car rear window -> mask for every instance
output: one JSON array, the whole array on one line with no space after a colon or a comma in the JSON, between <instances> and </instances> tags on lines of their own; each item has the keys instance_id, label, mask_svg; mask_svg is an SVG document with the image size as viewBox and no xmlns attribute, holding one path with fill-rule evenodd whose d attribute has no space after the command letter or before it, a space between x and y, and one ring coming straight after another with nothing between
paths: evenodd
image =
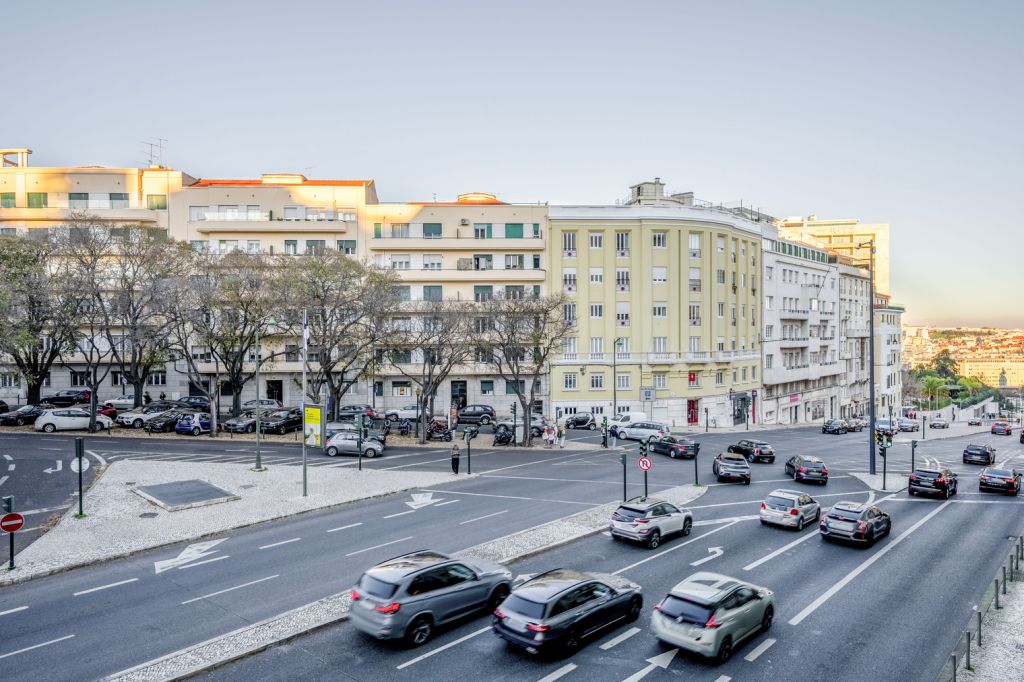
<instances>
[{"instance_id":1,"label":"car rear window","mask_svg":"<svg viewBox=\"0 0 1024 682\"><path fill-rule=\"evenodd\" d=\"M922 470L914 470L913 475L924 478L928 478L933 479L939 477L939 473L938 472Z\"/></svg>"},{"instance_id":2,"label":"car rear window","mask_svg":"<svg viewBox=\"0 0 1024 682\"><path fill-rule=\"evenodd\" d=\"M534 619L539 619L543 618L545 608L545 604L531 601L523 598L513 593L502 603L502 608L523 616Z\"/></svg>"},{"instance_id":3,"label":"car rear window","mask_svg":"<svg viewBox=\"0 0 1024 682\"><path fill-rule=\"evenodd\" d=\"M771 495L766 498L766 503L782 506L789 508L794 507L794 500L787 498Z\"/></svg>"},{"instance_id":4,"label":"car rear window","mask_svg":"<svg viewBox=\"0 0 1024 682\"><path fill-rule=\"evenodd\" d=\"M830 511L829 516L840 519L849 520L859 520L861 517L861 512L857 511L839 508L834 508Z\"/></svg>"},{"instance_id":5,"label":"car rear window","mask_svg":"<svg viewBox=\"0 0 1024 682\"><path fill-rule=\"evenodd\" d=\"M360 580L359 587L362 591L371 596L382 599L389 599L396 591L397 585L380 580L368 574L364 574Z\"/></svg>"},{"instance_id":6,"label":"car rear window","mask_svg":"<svg viewBox=\"0 0 1024 682\"><path fill-rule=\"evenodd\" d=\"M723 461L732 464L746 464L746 459L741 455L729 455L724 457L723 456Z\"/></svg>"},{"instance_id":7,"label":"car rear window","mask_svg":"<svg viewBox=\"0 0 1024 682\"><path fill-rule=\"evenodd\" d=\"M982 446L971 445L966 448L968 452L985 452L985 450Z\"/></svg>"},{"instance_id":8,"label":"car rear window","mask_svg":"<svg viewBox=\"0 0 1024 682\"><path fill-rule=\"evenodd\" d=\"M817 470L823 468L824 466L823 462L817 461L819 462L813 461L806 461L801 465L809 469L813 469Z\"/></svg>"},{"instance_id":9,"label":"car rear window","mask_svg":"<svg viewBox=\"0 0 1024 682\"><path fill-rule=\"evenodd\" d=\"M645 512L625 507L619 507L616 511L614 515L620 517L625 520L631 521L645 516Z\"/></svg>"},{"instance_id":10,"label":"car rear window","mask_svg":"<svg viewBox=\"0 0 1024 682\"><path fill-rule=\"evenodd\" d=\"M660 606L660 612L671 618L678 619L688 622L702 625L710 619L713 613L712 607L689 601L675 596L669 595L663 601Z\"/></svg>"},{"instance_id":11,"label":"car rear window","mask_svg":"<svg viewBox=\"0 0 1024 682\"><path fill-rule=\"evenodd\" d=\"M985 475L1003 477L1011 477L1013 473L1009 470L989 468L982 473Z\"/></svg>"}]
</instances>

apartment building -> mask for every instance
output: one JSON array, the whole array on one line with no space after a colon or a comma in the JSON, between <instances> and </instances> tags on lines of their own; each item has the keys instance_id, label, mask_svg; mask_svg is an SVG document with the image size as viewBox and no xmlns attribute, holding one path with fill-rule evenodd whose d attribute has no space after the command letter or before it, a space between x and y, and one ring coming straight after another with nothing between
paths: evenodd
<instances>
[{"instance_id":1,"label":"apartment building","mask_svg":"<svg viewBox=\"0 0 1024 682\"><path fill-rule=\"evenodd\" d=\"M869 328L871 311L870 298L870 279L867 270L855 266L848 256L831 255L830 260L834 261L839 274L839 340L840 362L844 370L840 375L840 418L866 415L868 410L869 398L870 365Z\"/></svg>"},{"instance_id":2,"label":"apartment building","mask_svg":"<svg viewBox=\"0 0 1024 682\"><path fill-rule=\"evenodd\" d=\"M891 297L884 294L875 293L874 315L875 333L874 339L875 350L876 409L880 415L891 407L897 415L902 402L902 316L905 311L904 307L891 302Z\"/></svg>"},{"instance_id":3,"label":"apartment building","mask_svg":"<svg viewBox=\"0 0 1024 682\"><path fill-rule=\"evenodd\" d=\"M876 290L882 293L891 294L890 281L890 226L886 224L863 224L857 219L820 219L813 214L806 217L789 217L779 223L780 236L785 239L807 243L829 250L837 254L851 258L854 265L864 268L868 267L871 254L868 241L873 239L875 250L875 260L874 265Z\"/></svg>"},{"instance_id":4,"label":"apartment building","mask_svg":"<svg viewBox=\"0 0 1024 682\"><path fill-rule=\"evenodd\" d=\"M552 206L550 210L550 267L548 283L552 291L562 290L570 299L563 314L576 322L576 334L566 339L563 351L553 362L550 371L551 403L557 416L587 411L611 416L614 412L643 412L677 426L713 424L720 425L757 421L756 392L760 386L761 274L761 241L764 224L731 211L697 205L690 194L666 194L660 178L633 186L624 205Z\"/></svg>"},{"instance_id":5,"label":"apartment building","mask_svg":"<svg viewBox=\"0 0 1024 682\"><path fill-rule=\"evenodd\" d=\"M840 416L842 410L841 383L847 364L841 360L841 342L837 337L840 309L840 276L827 251L806 244L780 239L773 225L763 241L764 266L763 337L763 396L761 407L764 424L802 424Z\"/></svg>"},{"instance_id":6,"label":"apartment building","mask_svg":"<svg viewBox=\"0 0 1024 682\"><path fill-rule=\"evenodd\" d=\"M958 365L960 373L965 376L977 378L983 381L986 385L1003 389L1021 389L1024 385L1024 358L1008 356L1002 357L968 358L958 358Z\"/></svg>"}]
</instances>

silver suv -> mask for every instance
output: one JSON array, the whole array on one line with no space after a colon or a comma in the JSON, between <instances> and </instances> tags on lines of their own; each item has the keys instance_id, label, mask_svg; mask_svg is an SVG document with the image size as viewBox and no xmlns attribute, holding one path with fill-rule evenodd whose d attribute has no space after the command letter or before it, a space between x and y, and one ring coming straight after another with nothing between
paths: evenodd
<instances>
[{"instance_id":1,"label":"silver suv","mask_svg":"<svg viewBox=\"0 0 1024 682\"><path fill-rule=\"evenodd\" d=\"M430 550L421 550L384 561L365 572L351 592L352 601L348 619L358 629L379 639L401 639L411 646L420 646L429 640L437 626L476 612L492 611L510 594L511 572L500 564L477 559L455 559L445 554Z\"/></svg>"},{"instance_id":2,"label":"silver suv","mask_svg":"<svg viewBox=\"0 0 1024 682\"><path fill-rule=\"evenodd\" d=\"M656 548L664 537L672 534L679 533L685 536L690 534L693 522L692 512L685 508L681 509L667 502L652 498L637 497L625 502L613 513L609 531L613 539L627 539L643 543L651 549Z\"/></svg>"},{"instance_id":3,"label":"silver suv","mask_svg":"<svg viewBox=\"0 0 1024 682\"><path fill-rule=\"evenodd\" d=\"M774 524L789 527L801 531L805 525L819 522L821 511L820 504L813 498L806 494L797 491L782 489L778 489L771 492L761 504L760 513L760 521L762 525Z\"/></svg>"},{"instance_id":4,"label":"silver suv","mask_svg":"<svg viewBox=\"0 0 1024 682\"><path fill-rule=\"evenodd\" d=\"M771 626L774 615L774 596L772 591L728 576L707 572L698 572L678 583L654 609L651 622L652 633L660 640L670 645L714 659L721 664L729 659L735 646L759 632L767 631Z\"/></svg>"}]
</instances>

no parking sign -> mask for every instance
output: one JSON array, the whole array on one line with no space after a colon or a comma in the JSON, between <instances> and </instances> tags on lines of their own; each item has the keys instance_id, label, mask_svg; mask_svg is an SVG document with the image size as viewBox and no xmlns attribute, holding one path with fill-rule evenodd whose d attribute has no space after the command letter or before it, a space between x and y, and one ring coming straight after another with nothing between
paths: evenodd
<instances>
[{"instance_id":1,"label":"no parking sign","mask_svg":"<svg viewBox=\"0 0 1024 682\"><path fill-rule=\"evenodd\" d=\"M638 460L638 465L640 469L646 472L652 468L652 464L651 460L647 457L640 457Z\"/></svg>"}]
</instances>

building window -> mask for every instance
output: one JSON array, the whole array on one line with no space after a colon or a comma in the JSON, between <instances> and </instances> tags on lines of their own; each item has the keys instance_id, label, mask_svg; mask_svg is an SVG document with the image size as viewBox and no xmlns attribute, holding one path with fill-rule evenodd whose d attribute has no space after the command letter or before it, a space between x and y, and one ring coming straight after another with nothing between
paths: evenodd
<instances>
[{"instance_id":1,"label":"building window","mask_svg":"<svg viewBox=\"0 0 1024 682\"><path fill-rule=\"evenodd\" d=\"M630 390L630 379L631 375L627 373L622 374L617 374L616 379L616 385L619 390Z\"/></svg>"},{"instance_id":2,"label":"building window","mask_svg":"<svg viewBox=\"0 0 1024 682\"><path fill-rule=\"evenodd\" d=\"M655 302L652 307L652 316L655 318L667 318L667 303L663 302Z\"/></svg>"},{"instance_id":3,"label":"building window","mask_svg":"<svg viewBox=\"0 0 1024 682\"><path fill-rule=\"evenodd\" d=\"M70 382L72 387L85 387L89 386L89 373L84 371L71 371L70 376Z\"/></svg>"},{"instance_id":4,"label":"building window","mask_svg":"<svg viewBox=\"0 0 1024 682\"><path fill-rule=\"evenodd\" d=\"M742 377L742 381L745 382L747 381L747 368L743 366L741 376Z\"/></svg>"},{"instance_id":5,"label":"building window","mask_svg":"<svg viewBox=\"0 0 1024 682\"><path fill-rule=\"evenodd\" d=\"M604 390L604 374L596 373L591 375L590 389L595 390Z\"/></svg>"},{"instance_id":6,"label":"building window","mask_svg":"<svg viewBox=\"0 0 1024 682\"><path fill-rule=\"evenodd\" d=\"M492 237L492 224L474 223L473 232L474 239L484 239Z\"/></svg>"},{"instance_id":7,"label":"building window","mask_svg":"<svg viewBox=\"0 0 1024 682\"><path fill-rule=\"evenodd\" d=\"M662 336L652 337L652 352L656 354L663 354L667 352L667 337Z\"/></svg>"},{"instance_id":8,"label":"building window","mask_svg":"<svg viewBox=\"0 0 1024 682\"><path fill-rule=\"evenodd\" d=\"M284 245L285 255L297 255L297 240L285 240Z\"/></svg>"},{"instance_id":9,"label":"building window","mask_svg":"<svg viewBox=\"0 0 1024 682\"><path fill-rule=\"evenodd\" d=\"M412 395L412 389L411 382L405 381L392 381L392 397L408 397Z\"/></svg>"},{"instance_id":10,"label":"building window","mask_svg":"<svg viewBox=\"0 0 1024 682\"><path fill-rule=\"evenodd\" d=\"M109 196L110 207L113 209L120 209L129 208L129 198L127 193L110 193Z\"/></svg>"},{"instance_id":11,"label":"building window","mask_svg":"<svg viewBox=\"0 0 1024 682\"><path fill-rule=\"evenodd\" d=\"M715 380L716 386L720 386L724 385L724 373L721 369L715 372Z\"/></svg>"},{"instance_id":12,"label":"building window","mask_svg":"<svg viewBox=\"0 0 1024 682\"><path fill-rule=\"evenodd\" d=\"M576 232L563 232L563 255L569 257L574 257L576 254Z\"/></svg>"},{"instance_id":13,"label":"building window","mask_svg":"<svg viewBox=\"0 0 1024 682\"><path fill-rule=\"evenodd\" d=\"M0 194L0 208L16 208L16 194L13 192L4 192Z\"/></svg>"},{"instance_id":14,"label":"building window","mask_svg":"<svg viewBox=\"0 0 1024 682\"><path fill-rule=\"evenodd\" d=\"M525 393L525 380L519 380L518 382L507 380L505 382L505 395L517 395ZM518 383L518 394L516 389Z\"/></svg>"},{"instance_id":15,"label":"building window","mask_svg":"<svg viewBox=\"0 0 1024 682\"><path fill-rule=\"evenodd\" d=\"M629 326L629 306L628 302L616 302L616 322L618 326Z\"/></svg>"},{"instance_id":16,"label":"building window","mask_svg":"<svg viewBox=\"0 0 1024 682\"><path fill-rule=\"evenodd\" d=\"M150 194L146 196L147 204L147 208L150 210L167 210L167 196L164 194Z\"/></svg>"},{"instance_id":17,"label":"building window","mask_svg":"<svg viewBox=\"0 0 1024 682\"><path fill-rule=\"evenodd\" d=\"M719 284L724 284L726 279L725 274L725 269L718 269L716 272L716 282Z\"/></svg>"},{"instance_id":18,"label":"building window","mask_svg":"<svg viewBox=\"0 0 1024 682\"><path fill-rule=\"evenodd\" d=\"M702 286L701 271L699 267L689 268L689 291L694 293L702 291Z\"/></svg>"},{"instance_id":19,"label":"building window","mask_svg":"<svg viewBox=\"0 0 1024 682\"><path fill-rule=\"evenodd\" d=\"M590 284L603 284L603 268L599 267L590 267Z\"/></svg>"},{"instance_id":20,"label":"building window","mask_svg":"<svg viewBox=\"0 0 1024 682\"><path fill-rule=\"evenodd\" d=\"M202 240L191 240L190 244L193 250L198 251L204 251L207 247L207 243Z\"/></svg>"},{"instance_id":21,"label":"building window","mask_svg":"<svg viewBox=\"0 0 1024 682\"><path fill-rule=\"evenodd\" d=\"M652 279L653 283L667 283L667 267L652 267Z\"/></svg>"},{"instance_id":22,"label":"building window","mask_svg":"<svg viewBox=\"0 0 1024 682\"><path fill-rule=\"evenodd\" d=\"M575 373L566 373L563 377L563 388L566 390L576 390L578 387L578 375Z\"/></svg>"},{"instance_id":23,"label":"building window","mask_svg":"<svg viewBox=\"0 0 1024 682\"><path fill-rule=\"evenodd\" d=\"M653 248L667 248L667 232L654 232L652 235L652 244Z\"/></svg>"},{"instance_id":24,"label":"building window","mask_svg":"<svg viewBox=\"0 0 1024 682\"><path fill-rule=\"evenodd\" d=\"M603 232L589 232L589 244L591 249L603 249Z\"/></svg>"},{"instance_id":25,"label":"building window","mask_svg":"<svg viewBox=\"0 0 1024 682\"><path fill-rule=\"evenodd\" d=\"M719 319L723 319L724 317L724 303L720 302L718 303L717 304L717 318Z\"/></svg>"},{"instance_id":26,"label":"building window","mask_svg":"<svg viewBox=\"0 0 1024 682\"><path fill-rule=\"evenodd\" d=\"M355 255L356 251L356 240L337 240L337 246L338 250L347 255Z\"/></svg>"},{"instance_id":27,"label":"building window","mask_svg":"<svg viewBox=\"0 0 1024 682\"><path fill-rule=\"evenodd\" d=\"M390 265L392 270L406 270L410 269L411 261L411 256L408 254L392 254L390 258Z\"/></svg>"},{"instance_id":28,"label":"building window","mask_svg":"<svg viewBox=\"0 0 1024 682\"><path fill-rule=\"evenodd\" d=\"M653 373L653 387L656 389L663 389L667 388L667 375L664 373Z\"/></svg>"},{"instance_id":29,"label":"building window","mask_svg":"<svg viewBox=\"0 0 1024 682\"><path fill-rule=\"evenodd\" d=\"M564 320L573 324L577 321L576 307L576 303L564 303L563 306L563 312Z\"/></svg>"},{"instance_id":30,"label":"building window","mask_svg":"<svg viewBox=\"0 0 1024 682\"><path fill-rule=\"evenodd\" d=\"M624 257L629 255L629 232L616 232L616 255L620 257Z\"/></svg>"},{"instance_id":31,"label":"building window","mask_svg":"<svg viewBox=\"0 0 1024 682\"><path fill-rule=\"evenodd\" d=\"M566 268L563 272L563 287L566 292L571 292L575 291L577 284L575 268Z\"/></svg>"},{"instance_id":32,"label":"building window","mask_svg":"<svg viewBox=\"0 0 1024 682\"><path fill-rule=\"evenodd\" d=\"M493 285L474 285L474 300L477 302L482 302L490 300L493 298Z\"/></svg>"},{"instance_id":33,"label":"building window","mask_svg":"<svg viewBox=\"0 0 1024 682\"><path fill-rule=\"evenodd\" d=\"M442 270L442 254L423 254L423 270Z\"/></svg>"},{"instance_id":34,"label":"building window","mask_svg":"<svg viewBox=\"0 0 1024 682\"><path fill-rule=\"evenodd\" d=\"M313 253L323 251L326 247L326 240L305 240L305 253Z\"/></svg>"},{"instance_id":35,"label":"building window","mask_svg":"<svg viewBox=\"0 0 1024 682\"><path fill-rule=\"evenodd\" d=\"M774 270L773 266L765 266L764 270L765 274L765 279L770 282L773 278L773 274Z\"/></svg>"},{"instance_id":36,"label":"building window","mask_svg":"<svg viewBox=\"0 0 1024 682\"><path fill-rule=\"evenodd\" d=\"M724 253L725 249L725 236L718 236L716 239L716 251L720 253Z\"/></svg>"},{"instance_id":37,"label":"building window","mask_svg":"<svg viewBox=\"0 0 1024 682\"><path fill-rule=\"evenodd\" d=\"M69 208L74 210L89 209L89 193L69 193Z\"/></svg>"},{"instance_id":38,"label":"building window","mask_svg":"<svg viewBox=\"0 0 1024 682\"><path fill-rule=\"evenodd\" d=\"M48 193L30 192L27 194L28 204L28 208L48 208Z\"/></svg>"},{"instance_id":39,"label":"building window","mask_svg":"<svg viewBox=\"0 0 1024 682\"><path fill-rule=\"evenodd\" d=\"M423 237L426 239L438 239L442 237L442 223L423 223Z\"/></svg>"},{"instance_id":40,"label":"building window","mask_svg":"<svg viewBox=\"0 0 1024 682\"><path fill-rule=\"evenodd\" d=\"M435 302L443 300L443 290L442 285L424 285L423 290L423 301L433 301Z\"/></svg>"},{"instance_id":41,"label":"building window","mask_svg":"<svg viewBox=\"0 0 1024 682\"><path fill-rule=\"evenodd\" d=\"M692 303L688 305L688 318L690 326L700 326L701 322L701 305L698 303Z\"/></svg>"},{"instance_id":42,"label":"building window","mask_svg":"<svg viewBox=\"0 0 1024 682\"><path fill-rule=\"evenodd\" d=\"M599 303L590 304L590 317L593 319L599 319L603 318L603 304Z\"/></svg>"},{"instance_id":43,"label":"building window","mask_svg":"<svg viewBox=\"0 0 1024 682\"><path fill-rule=\"evenodd\" d=\"M480 391L481 395L494 395L494 380L480 380Z\"/></svg>"},{"instance_id":44,"label":"building window","mask_svg":"<svg viewBox=\"0 0 1024 682\"><path fill-rule=\"evenodd\" d=\"M771 340L774 335L774 325L765 325L765 340Z\"/></svg>"},{"instance_id":45,"label":"building window","mask_svg":"<svg viewBox=\"0 0 1024 682\"><path fill-rule=\"evenodd\" d=\"M757 367L755 366L751 366L751 380L756 382L757 378Z\"/></svg>"},{"instance_id":46,"label":"building window","mask_svg":"<svg viewBox=\"0 0 1024 682\"><path fill-rule=\"evenodd\" d=\"M690 258L701 258L701 237L700 233L689 233L689 254Z\"/></svg>"},{"instance_id":47,"label":"building window","mask_svg":"<svg viewBox=\"0 0 1024 682\"><path fill-rule=\"evenodd\" d=\"M167 383L167 377L166 372L153 372L148 376L147 381L147 385L154 386L165 386Z\"/></svg>"},{"instance_id":48,"label":"building window","mask_svg":"<svg viewBox=\"0 0 1024 682\"><path fill-rule=\"evenodd\" d=\"M505 224L505 238L523 238L523 224Z\"/></svg>"},{"instance_id":49,"label":"building window","mask_svg":"<svg viewBox=\"0 0 1024 682\"><path fill-rule=\"evenodd\" d=\"M576 337L565 337L563 340L563 355L567 357L567 359L575 359L577 352L577 346L578 342Z\"/></svg>"},{"instance_id":50,"label":"building window","mask_svg":"<svg viewBox=\"0 0 1024 682\"><path fill-rule=\"evenodd\" d=\"M618 291L629 291L630 275L629 270L624 268L618 268L616 271L616 286Z\"/></svg>"},{"instance_id":51,"label":"building window","mask_svg":"<svg viewBox=\"0 0 1024 682\"><path fill-rule=\"evenodd\" d=\"M690 372L688 376L688 387L692 388L696 388L700 386L700 372Z\"/></svg>"},{"instance_id":52,"label":"building window","mask_svg":"<svg viewBox=\"0 0 1024 682\"><path fill-rule=\"evenodd\" d=\"M524 269L524 256L521 254L510 254L505 256L505 269Z\"/></svg>"}]
</instances>

